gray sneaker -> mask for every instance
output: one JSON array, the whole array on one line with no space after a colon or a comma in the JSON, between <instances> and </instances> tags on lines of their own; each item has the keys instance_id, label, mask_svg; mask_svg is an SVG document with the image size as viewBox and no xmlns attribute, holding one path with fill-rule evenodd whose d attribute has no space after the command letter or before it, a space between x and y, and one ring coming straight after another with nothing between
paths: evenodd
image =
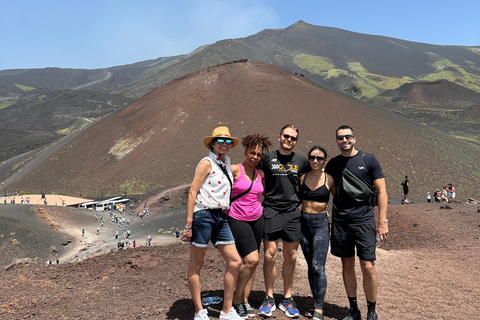
<instances>
[{"instance_id":1,"label":"gray sneaker","mask_svg":"<svg viewBox=\"0 0 480 320\"><path fill-rule=\"evenodd\" d=\"M367 316L367 320L378 320L377 314L374 312L370 313L368 313Z\"/></svg>"},{"instance_id":2,"label":"gray sneaker","mask_svg":"<svg viewBox=\"0 0 480 320\"><path fill-rule=\"evenodd\" d=\"M255 317L255 312L248 302L247 302L243 304L249 318L250 317Z\"/></svg>"},{"instance_id":3,"label":"gray sneaker","mask_svg":"<svg viewBox=\"0 0 480 320\"><path fill-rule=\"evenodd\" d=\"M361 314L360 310L357 309L356 311L349 310L348 316L343 319L344 320L361 320Z\"/></svg>"}]
</instances>

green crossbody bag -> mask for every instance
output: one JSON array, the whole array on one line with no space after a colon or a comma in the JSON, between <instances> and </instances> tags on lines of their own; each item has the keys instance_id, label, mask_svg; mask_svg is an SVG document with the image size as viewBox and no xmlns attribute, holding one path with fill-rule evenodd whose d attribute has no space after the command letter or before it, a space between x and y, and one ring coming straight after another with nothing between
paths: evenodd
<instances>
[{"instance_id":1,"label":"green crossbody bag","mask_svg":"<svg viewBox=\"0 0 480 320\"><path fill-rule=\"evenodd\" d=\"M357 177L353 174L345 167L342 173L342 192L345 192L346 196L351 199L357 202L362 203L369 203L371 200L374 193L370 187Z\"/></svg>"}]
</instances>

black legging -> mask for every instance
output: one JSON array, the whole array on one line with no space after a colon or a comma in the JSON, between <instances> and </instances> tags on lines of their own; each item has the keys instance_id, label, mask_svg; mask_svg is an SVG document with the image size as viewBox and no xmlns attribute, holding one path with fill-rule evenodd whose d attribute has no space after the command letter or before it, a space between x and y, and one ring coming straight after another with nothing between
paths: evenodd
<instances>
[{"instance_id":1,"label":"black legging","mask_svg":"<svg viewBox=\"0 0 480 320\"><path fill-rule=\"evenodd\" d=\"M308 266L308 279L315 304L315 308L323 310L323 305L327 287L327 278L325 272L325 266L329 245L329 224L326 213L318 214L309 214L302 211L301 230L302 231L301 244L302 250Z\"/></svg>"}]
</instances>

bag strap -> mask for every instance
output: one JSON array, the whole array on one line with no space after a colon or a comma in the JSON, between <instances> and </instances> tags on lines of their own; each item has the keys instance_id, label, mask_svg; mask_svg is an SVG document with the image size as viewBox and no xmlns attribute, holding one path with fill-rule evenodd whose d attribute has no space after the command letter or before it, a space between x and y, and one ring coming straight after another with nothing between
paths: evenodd
<instances>
[{"instance_id":1,"label":"bag strap","mask_svg":"<svg viewBox=\"0 0 480 320\"><path fill-rule=\"evenodd\" d=\"M226 168L221 165L216 161L214 161L220 168L223 172L225 176L226 176L230 184L232 190L233 184L227 171Z\"/></svg>"},{"instance_id":2,"label":"bag strap","mask_svg":"<svg viewBox=\"0 0 480 320\"><path fill-rule=\"evenodd\" d=\"M249 188L245 191L240 194L235 196L236 197L231 198L231 203L243 196L250 192L250 191L252 188L254 181L256 177L256 172L254 168L254 172L252 176L252 181Z\"/></svg>"}]
</instances>

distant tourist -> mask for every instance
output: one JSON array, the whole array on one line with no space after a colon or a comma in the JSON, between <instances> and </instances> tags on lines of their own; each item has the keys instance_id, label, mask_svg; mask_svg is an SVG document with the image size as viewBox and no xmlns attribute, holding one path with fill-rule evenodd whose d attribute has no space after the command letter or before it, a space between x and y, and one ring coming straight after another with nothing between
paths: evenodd
<instances>
[{"instance_id":1,"label":"distant tourist","mask_svg":"<svg viewBox=\"0 0 480 320\"><path fill-rule=\"evenodd\" d=\"M407 196L409 192L409 181L407 176L404 176L406 177L402 180L401 184L403 188L404 197L402 201L402 203L406 203L408 204L409 202L407 198Z\"/></svg>"},{"instance_id":2,"label":"distant tourist","mask_svg":"<svg viewBox=\"0 0 480 320\"><path fill-rule=\"evenodd\" d=\"M443 186L443 189L441 195L441 202L445 202L448 203L448 194L447 187L445 186Z\"/></svg>"},{"instance_id":3,"label":"distant tourist","mask_svg":"<svg viewBox=\"0 0 480 320\"><path fill-rule=\"evenodd\" d=\"M149 248L151 245L151 235L148 235L147 239L146 240L146 244Z\"/></svg>"},{"instance_id":4,"label":"distant tourist","mask_svg":"<svg viewBox=\"0 0 480 320\"><path fill-rule=\"evenodd\" d=\"M431 201L431 196L430 192L427 192L427 202L430 203Z\"/></svg>"},{"instance_id":5,"label":"distant tourist","mask_svg":"<svg viewBox=\"0 0 480 320\"><path fill-rule=\"evenodd\" d=\"M259 260L259 252L263 237L264 231L264 217L262 213L261 197L264 191L265 180L263 171L255 168L261 160L264 154L268 153L268 147L273 146L267 137L257 134L248 135L242 139L242 144L244 148L245 159L243 163L231 166L234 179L230 208L226 211L229 225L235 239L235 244L238 252L243 261L240 270L233 299L233 303L236 311L240 317L244 318L251 317L255 317L255 313L248 300L254 279L256 270Z\"/></svg>"},{"instance_id":6,"label":"distant tourist","mask_svg":"<svg viewBox=\"0 0 480 320\"><path fill-rule=\"evenodd\" d=\"M236 312L232 305L232 300L241 263L241 259L235 246L235 242L224 211L229 208L233 176L232 176L230 159L226 154L238 144L238 139L231 136L228 128L222 126L214 129L211 136L204 138L204 144L210 151L207 157L203 158L197 166L195 173L188 195L186 226L182 237L182 241L190 241L190 256L188 268L188 283L195 309L194 320L209 320L207 309L204 309L201 300L200 272L204 264L204 257L210 240L225 259L226 269L224 276L224 294L223 307L220 313L219 319L241 319Z\"/></svg>"},{"instance_id":7,"label":"distant tourist","mask_svg":"<svg viewBox=\"0 0 480 320\"><path fill-rule=\"evenodd\" d=\"M447 188L448 194L448 198L449 202L455 202L455 197L456 195L455 188L450 182L448 185L448 190Z\"/></svg>"},{"instance_id":8,"label":"distant tourist","mask_svg":"<svg viewBox=\"0 0 480 320\"><path fill-rule=\"evenodd\" d=\"M355 270L355 253L359 257L363 278L363 287L367 301L367 320L377 320L376 308L377 292L377 280L375 274L376 246L377 238L381 241L385 241L388 233L387 216L387 209L388 199L384 174L379 161L373 154L360 151L355 148L356 139L353 129L349 126L341 126L336 131L336 141L341 154L330 160L326 166L325 171L333 177L335 188L332 189L334 193L332 216L331 254L340 257L342 264L342 273L345 287L350 306L348 316L344 319L351 320L361 320L361 315L357 302L357 280ZM376 226L371 200L373 186L378 194L378 223ZM362 185L354 184L360 180Z\"/></svg>"},{"instance_id":9,"label":"distant tourist","mask_svg":"<svg viewBox=\"0 0 480 320\"><path fill-rule=\"evenodd\" d=\"M175 235L178 240L180 236L180 232L178 228L176 228Z\"/></svg>"},{"instance_id":10,"label":"distant tourist","mask_svg":"<svg viewBox=\"0 0 480 320\"><path fill-rule=\"evenodd\" d=\"M441 196L441 193L439 189L436 189L435 193L434 191L434 199L436 203L438 203L442 200L440 200Z\"/></svg>"}]
</instances>

